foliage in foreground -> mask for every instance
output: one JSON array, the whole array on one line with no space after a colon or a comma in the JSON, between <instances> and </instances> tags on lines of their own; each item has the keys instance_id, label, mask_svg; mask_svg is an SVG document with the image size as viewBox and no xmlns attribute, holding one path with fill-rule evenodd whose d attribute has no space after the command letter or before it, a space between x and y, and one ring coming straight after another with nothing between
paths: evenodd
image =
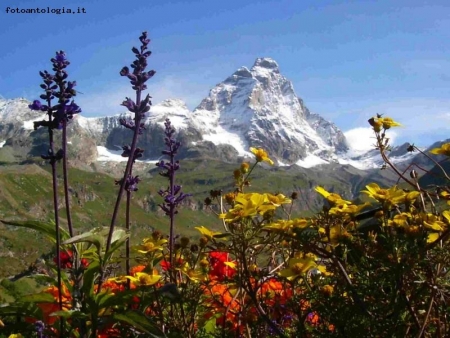
<instances>
[{"instance_id":1,"label":"foliage in foreground","mask_svg":"<svg viewBox=\"0 0 450 338\"><path fill-rule=\"evenodd\" d=\"M376 138L376 145L387 165L409 186L408 190L395 186L383 188L374 183L368 184L362 192L373 200L376 205L356 204L320 186L315 189L324 199L323 210L312 218L291 218L291 208L299 194L258 193L249 191L251 175L260 162L273 163L264 149L250 149L255 156L254 164L245 162L233 172L235 183L228 193L213 189L205 202L216 215L222 230L217 232L198 224L199 240L175 236L175 222L180 203L187 195L174 180L180 164L175 158L180 145L174 138L174 130L169 120L165 122L167 148L162 152L170 159L157 163L168 181L168 188L158 192L162 198L160 206L170 220L169 236L156 230L135 247L128 246L130 209L126 209L127 220L124 227L97 228L77 236L59 226L40 222L4 222L16 226L34 229L45 235L57 248L56 256L47 273L33 276L37 282L47 286L41 293L22 296L14 303L2 305L0 312L4 322L3 332L11 337L315 337L406 337L450 336L447 314L450 310L448 269L450 256L448 249L450 214L447 205L437 208L436 199L450 199L450 190L444 185L426 191L418 183L418 173L413 169L405 176L388 159L389 143L386 131L400 124L387 117L378 116L369 120ZM130 159L124 179L116 181L127 195L127 202L140 179L132 174L132 163L143 151L132 146L123 149ZM134 121L122 121L125 127L133 130L136 138L141 128L139 117L149 102L140 105L127 98L124 103L136 116ZM131 79L139 103L144 78L153 74L138 72L133 74L124 68L121 74ZM138 69L142 65L145 51L134 48ZM450 156L450 145L446 144L431 153ZM48 155L52 166L65 155L56 155ZM65 123L64 115L60 121L49 123L49 128ZM125 274L116 268L124 260L126 267ZM140 40L145 47L148 43L144 33ZM122 247L126 248L125 258L118 255ZM63 101L55 111L65 110L60 106L70 103ZM47 106L52 116L56 112Z\"/></svg>"}]
</instances>

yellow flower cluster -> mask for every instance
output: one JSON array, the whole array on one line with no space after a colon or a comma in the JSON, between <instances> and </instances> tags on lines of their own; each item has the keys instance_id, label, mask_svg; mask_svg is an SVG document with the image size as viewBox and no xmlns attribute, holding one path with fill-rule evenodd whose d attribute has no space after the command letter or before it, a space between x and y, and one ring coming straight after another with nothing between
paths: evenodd
<instances>
[{"instance_id":1,"label":"yellow flower cluster","mask_svg":"<svg viewBox=\"0 0 450 338\"><path fill-rule=\"evenodd\" d=\"M136 247L137 251L140 253L145 254L157 252L163 250L164 246L167 242L167 240L165 239L145 238L142 244Z\"/></svg>"},{"instance_id":2,"label":"yellow flower cluster","mask_svg":"<svg viewBox=\"0 0 450 338\"><path fill-rule=\"evenodd\" d=\"M329 209L329 214L334 215L356 214L366 207L369 204L365 203L360 205L354 205L351 201L345 200L338 194L334 193L331 193L327 191L322 187L319 186L315 188L316 193L317 192L327 199L327 200L332 206L330 210Z\"/></svg>"},{"instance_id":3,"label":"yellow flower cluster","mask_svg":"<svg viewBox=\"0 0 450 338\"><path fill-rule=\"evenodd\" d=\"M226 213L218 215L227 222L231 222L248 217L253 217L259 215L263 215L269 211L275 210L275 209L283 204L291 203L291 200L282 194L274 195L270 194L248 193L238 193L235 198L233 208Z\"/></svg>"},{"instance_id":4,"label":"yellow flower cluster","mask_svg":"<svg viewBox=\"0 0 450 338\"><path fill-rule=\"evenodd\" d=\"M292 230L295 229L302 229L306 228L309 224L309 223L306 219L302 218L295 218L297 219L287 220L278 220L265 226L264 229L267 230L275 232L281 232L287 234L287 235L292 234Z\"/></svg>"},{"instance_id":5,"label":"yellow flower cluster","mask_svg":"<svg viewBox=\"0 0 450 338\"><path fill-rule=\"evenodd\" d=\"M261 148L255 148L251 147L250 150L255 156L257 162L263 162L263 161L268 163L271 165L275 164L274 163L268 156L267 152Z\"/></svg>"},{"instance_id":6,"label":"yellow flower cluster","mask_svg":"<svg viewBox=\"0 0 450 338\"><path fill-rule=\"evenodd\" d=\"M374 117L368 120L369 123L372 127L375 132L379 133L382 129L387 130L393 127L401 126L401 124L400 124L389 117L382 117L378 115L377 117Z\"/></svg>"},{"instance_id":7,"label":"yellow flower cluster","mask_svg":"<svg viewBox=\"0 0 450 338\"><path fill-rule=\"evenodd\" d=\"M402 203L410 203L416 200L416 198L421 194L417 191L414 191L406 193L404 190L400 189L396 186L394 186L388 189L382 189L377 183L372 183L366 186L366 190L362 190L361 192L378 201L384 206L391 206L398 205Z\"/></svg>"},{"instance_id":8,"label":"yellow flower cluster","mask_svg":"<svg viewBox=\"0 0 450 338\"><path fill-rule=\"evenodd\" d=\"M450 211L444 210L441 215L437 215L430 213L425 213L403 212L394 216L391 220L388 221L388 226L391 226L397 229L401 229L404 233L414 236L424 232L427 234L427 242L431 243L437 240L442 232L447 229L450 223Z\"/></svg>"},{"instance_id":9,"label":"yellow flower cluster","mask_svg":"<svg viewBox=\"0 0 450 338\"><path fill-rule=\"evenodd\" d=\"M325 266L317 263L318 258L312 254L307 254L300 257L296 257L289 259L287 267L279 272L279 276L284 277L289 280L292 281L300 277L306 276L310 271L315 270L326 275L330 275L327 271Z\"/></svg>"},{"instance_id":10,"label":"yellow flower cluster","mask_svg":"<svg viewBox=\"0 0 450 338\"><path fill-rule=\"evenodd\" d=\"M450 156L450 143L446 143L442 145L440 146L442 147L432 149L430 152L431 153L437 155L441 155Z\"/></svg>"}]
</instances>

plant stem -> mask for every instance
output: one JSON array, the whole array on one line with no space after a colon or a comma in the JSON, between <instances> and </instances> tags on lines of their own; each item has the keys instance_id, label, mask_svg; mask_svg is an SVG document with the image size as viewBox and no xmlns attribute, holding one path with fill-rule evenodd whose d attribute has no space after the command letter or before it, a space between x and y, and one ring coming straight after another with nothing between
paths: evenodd
<instances>
[{"instance_id":1,"label":"plant stem","mask_svg":"<svg viewBox=\"0 0 450 338\"><path fill-rule=\"evenodd\" d=\"M62 293L61 270L61 266L60 243L61 242L60 235L59 223L58 200L58 186L56 168L56 162L53 157L50 161L51 165L52 177L53 199L54 210L55 226L56 246L57 268L57 276L58 298L59 309L61 312L63 308L62 303ZM47 104L49 108L48 114L49 118L49 125L48 129L49 137L49 151L54 157L54 142L53 131L51 127L52 118L51 105L51 100L47 98ZM62 316L60 319L60 336L62 337L64 325Z\"/></svg>"},{"instance_id":2,"label":"plant stem","mask_svg":"<svg viewBox=\"0 0 450 338\"><path fill-rule=\"evenodd\" d=\"M134 154L136 149L139 132L139 128L141 120L141 114L137 113L135 116L135 127L131 147L130 154L127 163L123 178L121 182L112 217L109 231L106 246L105 252L108 252L110 248L113 234L120 204L125 188L126 183L129 176L131 172L134 161ZM136 105L140 107L141 99L141 89L136 89ZM98 290L100 293L102 285L104 276L104 268L101 269Z\"/></svg>"},{"instance_id":3,"label":"plant stem","mask_svg":"<svg viewBox=\"0 0 450 338\"><path fill-rule=\"evenodd\" d=\"M173 272L174 264L174 257L173 253L174 249L174 225L175 211L175 207L174 203L170 203L170 218L169 241L169 257L171 270L170 279L171 283L176 283L176 278ZM170 185L169 192L169 196L174 196L174 180L175 172L173 169L169 176ZM171 165L172 170L175 164L173 152L170 157Z\"/></svg>"},{"instance_id":4,"label":"plant stem","mask_svg":"<svg viewBox=\"0 0 450 338\"><path fill-rule=\"evenodd\" d=\"M127 191L126 208L126 229L128 233L130 230L130 211L131 195L131 191ZM128 237L126 241L126 275L130 275L130 238ZM130 289L131 282L128 278L127 281L127 289Z\"/></svg>"},{"instance_id":5,"label":"plant stem","mask_svg":"<svg viewBox=\"0 0 450 338\"><path fill-rule=\"evenodd\" d=\"M70 201L68 185L68 179L67 156L67 123L66 119L63 119L62 139L63 161L63 173L64 187L64 191L66 211L68 226L69 233L72 238L74 236L71 216L70 207Z\"/></svg>"}]
</instances>

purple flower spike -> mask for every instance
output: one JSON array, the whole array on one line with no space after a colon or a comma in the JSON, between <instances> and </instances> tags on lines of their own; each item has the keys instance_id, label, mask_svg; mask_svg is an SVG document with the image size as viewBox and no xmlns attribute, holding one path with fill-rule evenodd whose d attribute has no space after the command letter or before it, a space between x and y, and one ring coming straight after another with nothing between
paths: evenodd
<instances>
[{"instance_id":1,"label":"purple flower spike","mask_svg":"<svg viewBox=\"0 0 450 338\"><path fill-rule=\"evenodd\" d=\"M71 119L73 118L73 114L76 114L81 112L81 108L76 104L75 104L73 100L72 101L69 105L65 107L65 111L67 115L68 118Z\"/></svg>"},{"instance_id":2,"label":"purple flower spike","mask_svg":"<svg viewBox=\"0 0 450 338\"><path fill-rule=\"evenodd\" d=\"M56 52L56 54L55 58L52 58L51 61L53 64L53 70L57 72L61 72L61 70L67 67L70 63L67 59L64 51L58 51L60 52Z\"/></svg>"},{"instance_id":3,"label":"purple flower spike","mask_svg":"<svg viewBox=\"0 0 450 338\"><path fill-rule=\"evenodd\" d=\"M150 40L150 39L147 38L147 33L145 30L140 37L139 38L139 39L144 46L145 44L145 46L149 44Z\"/></svg>"},{"instance_id":4,"label":"purple flower spike","mask_svg":"<svg viewBox=\"0 0 450 338\"><path fill-rule=\"evenodd\" d=\"M120 155L123 157L130 157L131 155L131 147L127 145L122 147L123 151L124 152ZM144 150L140 148L136 148L134 153L134 157L133 162L137 161L135 160L143 156L143 154Z\"/></svg>"},{"instance_id":5,"label":"purple flower spike","mask_svg":"<svg viewBox=\"0 0 450 338\"><path fill-rule=\"evenodd\" d=\"M132 192L133 191L137 191L138 189L137 185L141 180L138 175L134 177L130 176L127 179L125 183L125 190ZM116 179L115 184L118 185L122 184L123 179L119 180L117 180Z\"/></svg>"},{"instance_id":6,"label":"purple flower spike","mask_svg":"<svg viewBox=\"0 0 450 338\"><path fill-rule=\"evenodd\" d=\"M131 99L127 97L126 98L125 102L124 100L121 105L126 107L130 112L136 112L136 106L135 102Z\"/></svg>"},{"instance_id":7,"label":"purple flower spike","mask_svg":"<svg viewBox=\"0 0 450 338\"><path fill-rule=\"evenodd\" d=\"M120 72L120 76L127 76L129 79L133 89L142 91L148 87L144 83L155 74L155 71L153 70L146 72L144 71L147 66L147 59L151 54L151 52L147 50L150 39L147 38L147 32L143 32L139 39L140 39L142 46L139 48L133 46L132 50L136 57L136 59L131 65L132 73L128 67L123 67Z\"/></svg>"},{"instance_id":8,"label":"purple flower spike","mask_svg":"<svg viewBox=\"0 0 450 338\"><path fill-rule=\"evenodd\" d=\"M166 170L160 173L160 175L168 178L172 181L174 181L176 171L180 168L179 161L175 161L175 156L180 146L180 142L176 141L173 137L175 133L175 129L173 128L169 119L165 119L165 142L167 149L162 151L162 154L170 157L170 161L159 161L156 165L157 167ZM171 217L176 213L176 209L181 202L186 198L193 195L183 193L181 190L182 186L174 184L172 191L170 187L165 190L158 191L159 195L164 198L164 203L160 205L161 209L168 215Z\"/></svg>"},{"instance_id":9,"label":"purple flower spike","mask_svg":"<svg viewBox=\"0 0 450 338\"><path fill-rule=\"evenodd\" d=\"M41 105L43 104L38 100L34 100L32 104L28 106L31 110L38 111L45 111L49 108L45 105Z\"/></svg>"},{"instance_id":10,"label":"purple flower spike","mask_svg":"<svg viewBox=\"0 0 450 338\"><path fill-rule=\"evenodd\" d=\"M35 330L37 334L38 338L43 338L44 336L45 325L44 322L40 321L36 321L34 325L35 326Z\"/></svg>"},{"instance_id":11,"label":"purple flower spike","mask_svg":"<svg viewBox=\"0 0 450 338\"><path fill-rule=\"evenodd\" d=\"M49 114L50 121L39 121L34 124L35 131L38 127L44 126L53 129L63 129L64 123L72 119L74 114L80 113L81 109L73 100L70 102L71 97L76 96L76 91L74 88L76 85L76 81L66 81L68 75L65 69L70 63L67 59L66 55L63 51L59 51L51 60L55 74L53 75L46 71L39 72L39 73L44 82L39 86L46 92L40 96L41 99L47 101L47 105L44 105L38 100L33 101L33 104L29 105L29 109L36 110L45 111ZM58 98L58 103L51 106L51 102L55 97Z\"/></svg>"},{"instance_id":12,"label":"purple flower spike","mask_svg":"<svg viewBox=\"0 0 450 338\"><path fill-rule=\"evenodd\" d=\"M126 190L131 191L136 191L138 190L137 185L140 181L139 176L134 176L136 177L128 177L126 184Z\"/></svg>"},{"instance_id":13,"label":"purple flower spike","mask_svg":"<svg viewBox=\"0 0 450 338\"><path fill-rule=\"evenodd\" d=\"M66 57L64 52L62 51L61 51L58 53L57 51L56 56L56 61L58 62L62 62L66 61Z\"/></svg>"},{"instance_id":14,"label":"purple flower spike","mask_svg":"<svg viewBox=\"0 0 450 338\"><path fill-rule=\"evenodd\" d=\"M135 122L131 120L128 120L124 118L120 118L119 121L120 124L126 128L134 131L135 129ZM140 123L140 124L138 132L139 135L143 134L143 132L146 128L144 123Z\"/></svg>"},{"instance_id":15,"label":"purple flower spike","mask_svg":"<svg viewBox=\"0 0 450 338\"><path fill-rule=\"evenodd\" d=\"M129 72L129 68L127 67L123 67L121 71L120 70L120 75L123 76L128 76Z\"/></svg>"}]
</instances>

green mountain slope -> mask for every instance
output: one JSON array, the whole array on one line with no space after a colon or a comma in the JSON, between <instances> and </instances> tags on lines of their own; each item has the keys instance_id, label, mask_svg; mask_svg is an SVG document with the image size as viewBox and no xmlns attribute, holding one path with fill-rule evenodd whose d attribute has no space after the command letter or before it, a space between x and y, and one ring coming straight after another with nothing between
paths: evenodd
<instances>
[{"instance_id":1,"label":"green mountain slope","mask_svg":"<svg viewBox=\"0 0 450 338\"><path fill-rule=\"evenodd\" d=\"M349 166L330 165L325 167L308 169L296 167L269 168L258 166L252 173L251 187L247 191L281 193L289 195L295 190L300 195L293 209L294 215L300 214L311 215L321 207L322 202L320 197L314 190L315 186L320 185L339 193L346 198L355 198L359 190L366 184L373 181L386 185L393 181L386 171L361 171ZM37 219L45 221L53 218L52 185L49 165L25 164L23 165L0 165L0 219L13 220ZM186 160L181 163L181 169L177 173L176 181L183 186L183 192L194 195L186 200L176 219L176 233L195 237L198 233L193 227L203 225L220 231L221 224L216 215L206 208L203 202L211 189L221 189L224 193L234 191L232 171L238 165L209 160ZM69 174L73 224L77 233L99 226L109 226L111 216L118 188L114 183L115 179L119 179L123 164L107 164L110 174L71 168ZM157 205L163 201L157 192L167 187L167 180L159 174L159 169L150 164L139 163L135 171L142 179L137 192L133 194L131 224L132 230L131 243L137 243L154 229L168 233L168 219ZM25 270L41 255L52 251L50 244L46 242L35 232L0 224L0 276L10 276ZM66 227L64 202L62 198L62 180L61 175L58 183L61 197L59 207L62 227ZM125 203L122 204L117 225L125 225ZM117 177L111 176L116 171Z\"/></svg>"}]
</instances>

